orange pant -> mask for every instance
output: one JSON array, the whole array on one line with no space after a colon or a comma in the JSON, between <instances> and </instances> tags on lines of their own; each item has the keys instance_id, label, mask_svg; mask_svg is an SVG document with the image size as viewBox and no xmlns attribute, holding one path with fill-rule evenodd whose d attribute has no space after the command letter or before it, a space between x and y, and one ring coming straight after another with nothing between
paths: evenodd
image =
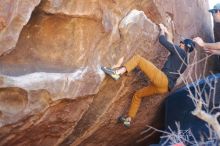
<instances>
[{"instance_id":1,"label":"orange pant","mask_svg":"<svg viewBox=\"0 0 220 146\"><path fill-rule=\"evenodd\" d=\"M140 105L142 97L147 96L151 96L151 95L167 93L168 91L168 79L166 75L159 69L155 66L149 61L142 57L138 55L136 55L130 59L124 66L128 72L132 71L134 68L138 67L144 72L146 76L150 79L151 83L150 85L139 90L135 93L132 99L132 101L128 114L129 117L134 118Z\"/></svg>"}]
</instances>

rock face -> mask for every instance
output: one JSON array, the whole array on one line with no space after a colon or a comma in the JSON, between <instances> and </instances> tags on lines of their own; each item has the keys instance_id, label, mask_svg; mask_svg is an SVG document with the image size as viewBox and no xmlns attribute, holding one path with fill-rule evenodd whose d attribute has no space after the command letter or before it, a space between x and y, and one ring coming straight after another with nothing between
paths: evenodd
<instances>
[{"instance_id":1,"label":"rock face","mask_svg":"<svg viewBox=\"0 0 220 146\"><path fill-rule=\"evenodd\" d=\"M15 46L17 42L21 31L23 27L29 20L34 9L40 2L40 0L23 0L20 2L16 1L15 3L13 0L6 0L8 1L1 0L0 3L0 55L2 55L4 53L9 53Z\"/></svg>"},{"instance_id":2,"label":"rock face","mask_svg":"<svg viewBox=\"0 0 220 146\"><path fill-rule=\"evenodd\" d=\"M148 80L138 69L130 74L122 77L119 81L115 81L106 76L100 69L101 65L112 66L117 63L120 58L124 57L124 63L135 54L140 54L161 68L169 52L158 43L159 30L157 24L164 23L174 37L174 42L178 43L181 37L189 37L200 36L206 39L212 39L211 21L208 12L208 0L198 0L162 0L151 1L147 0L136 1L128 0L124 1L107 0L103 1L99 0L58 0L6 1L2 0L0 4L0 89L0 145L38 145L51 146L58 145L87 146L100 145L104 146L139 145L134 142L141 137L139 133L148 125L160 128L163 123L162 104L165 96L155 96L144 100L136 118L132 124L133 128L127 129L120 125L116 124L116 118L127 111L132 96L136 90L148 84ZM194 72L199 75L203 67L199 67ZM144 144L149 144L154 141L147 140Z\"/></svg>"}]
</instances>

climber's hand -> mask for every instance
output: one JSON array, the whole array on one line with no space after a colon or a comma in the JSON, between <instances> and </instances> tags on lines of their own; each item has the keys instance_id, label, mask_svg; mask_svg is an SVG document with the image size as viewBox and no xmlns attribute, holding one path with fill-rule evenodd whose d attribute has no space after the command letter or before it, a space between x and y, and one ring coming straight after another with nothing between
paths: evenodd
<instances>
[{"instance_id":1,"label":"climber's hand","mask_svg":"<svg viewBox=\"0 0 220 146\"><path fill-rule=\"evenodd\" d=\"M193 38L193 41L201 47L204 47L204 43L205 44L203 40L199 37L195 37L197 38Z\"/></svg>"},{"instance_id":2,"label":"climber's hand","mask_svg":"<svg viewBox=\"0 0 220 146\"><path fill-rule=\"evenodd\" d=\"M159 26L161 30L164 30L165 26L161 23L160 22Z\"/></svg>"},{"instance_id":3,"label":"climber's hand","mask_svg":"<svg viewBox=\"0 0 220 146\"><path fill-rule=\"evenodd\" d=\"M163 31L166 33L168 33L168 31L166 27L161 23L160 22L159 26L162 32Z\"/></svg>"}]
</instances>

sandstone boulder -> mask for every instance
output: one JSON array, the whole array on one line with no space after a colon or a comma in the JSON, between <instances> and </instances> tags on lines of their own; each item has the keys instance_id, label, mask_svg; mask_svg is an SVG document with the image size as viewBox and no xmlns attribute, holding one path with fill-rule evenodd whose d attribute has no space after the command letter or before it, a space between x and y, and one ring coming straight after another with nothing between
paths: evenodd
<instances>
[{"instance_id":1,"label":"sandstone boulder","mask_svg":"<svg viewBox=\"0 0 220 146\"><path fill-rule=\"evenodd\" d=\"M115 81L106 76L101 70L100 66L113 66L123 57L124 63L137 53L153 62L157 67L161 68L168 54L167 50L158 43L159 28L157 23L164 23L172 33L175 44L183 37L199 36L212 39L211 21L208 11L208 1L200 0L162 0L150 1L146 0L136 1L129 0L125 1L119 0L87 0L83 1L77 0L42 0L39 6L35 8L41 1L25 1L14 3L4 2L0 4L5 11L4 21L0 19L1 30L0 35L0 86L0 126L0 145L40 145L51 146L58 145L87 146L100 145L107 146L136 145L135 140L144 137L138 134L148 125L161 128L163 124L163 101L166 96L156 96L144 99L141 107L136 118L132 124L132 128L127 129L116 123L116 118L127 111L134 91L148 84L148 79L138 70L122 77L119 81ZM201 75L204 65L194 70L195 74ZM144 144L151 144L154 138L150 137ZM159 132L152 136L157 140ZM17 15L23 19L12 19ZM11 10L17 8L12 14ZM9 23L9 19L15 23ZM199 58L204 55L198 54Z\"/></svg>"}]
</instances>

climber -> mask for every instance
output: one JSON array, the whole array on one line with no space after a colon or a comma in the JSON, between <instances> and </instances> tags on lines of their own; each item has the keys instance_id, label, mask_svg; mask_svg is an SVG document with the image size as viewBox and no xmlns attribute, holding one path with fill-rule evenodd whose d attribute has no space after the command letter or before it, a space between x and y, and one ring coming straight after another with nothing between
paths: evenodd
<instances>
[{"instance_id":1,"label":"climber","mask_svg":"<svg viewBox=\"0 0 220 146\"><path fill-rule=\"evenodd\" d=\"M212 14L214 23L214 29L215 43L208 43L204 42L202 38L198 37L196 37L192 40L196 43L203 49L205 50L205 52L216 54L220 55L220 3L216 4L213 8L208 11Z\"/></svg>"},{"instance_id":2,"label":"climber","mask_svg":"<svg viewBox=\"0 0 220 146\"><path fill-rule=\"evenodd\" d=\"M188 63L187 60L187 53L189 53L193 51L194 47L194 43L190 39L186 39L180 42L179 46L175 45L172 43L170 38L167 37L169 37L169 33L167 29L163 24L159 24L160 30L159 42L167 49L170 53L167 60L164 65L162 71L155 66L149 61L142 57L138 55L133 56L124 66L121 66L115 69L113 69L106 67L102 67L102 69L106 74L110 75L113 79L118 80L122 74L126 73L127 72L128 73L134 69L134 68L139 67L145 74L150 80L150 85L139 90L135 93L132 99L132 102L129 109L128 116L120 116L118 119L119 122L124 124L125 127L130 127L131 121L136 115L138 109L140 105L142 97L147 96L166 93L172 90L175 84L177 79L180 75L180 74L184 72L186 68Z\"/></svg>"}]
</instances>

